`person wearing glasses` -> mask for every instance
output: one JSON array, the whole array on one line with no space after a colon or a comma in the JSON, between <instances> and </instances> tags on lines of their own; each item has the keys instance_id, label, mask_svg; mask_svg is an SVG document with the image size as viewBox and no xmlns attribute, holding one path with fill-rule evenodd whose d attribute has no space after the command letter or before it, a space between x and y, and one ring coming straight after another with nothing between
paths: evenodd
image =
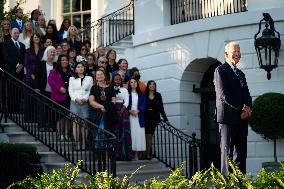
<instances>
[{"instance_id":1,"label":"person wearing glasses","mask_svg":"<svg viewBox=\"0 0 284 189\"><path fill-rule=\"evenodd\" d=\"M107 70L107 59L104 57L100 57L98 60L98 68L102 67L103 69L104 67L107 82L110 83L112 82L112 73Z\"/></svg>"},{"instance_id":2,"label":"person wearing glasses","mask_svg":"<svg viewBox=\"0 0 284 189\"><path fill-rule=\"evenodd\" d=\"M82 45L80 48L80 52L78 56L76 57L82 57L80 58L86 60L87 58L87 56L89 52L86 46L87 45Z\"/></svg>"},{"instance_id":3,"label":"person wearing glasses","mask_svg":"<svg viewBox=\"0 0 284 189\"><path fill-rule=\"evenodd\" d=\"M72 71L75 71L76 60L77 54L75 49L71 47L70 47L67 52L67 54L69 65Z\"/></svg>"},{"instance_id":4,"label":"person wearing glasses","mask_svg":"<svg viewBox=\"0 0 284 189\"><path fill-rule=\"evenodd\" d=\"M62 50L62 54L64 54L68 56L68 53L67 52L70 47L67 41L62 41L60 45L61 45Z\"/></svg>"},{"instance_id":5,"label":"person wearing glasses","mask_svg":"<svg viewBox=\"0 0 284 189\"><path fill-rule=\"evenodd\" d=\"M98 67L96 63L95 65L95 56L92 54L88 54L87 57L88 69L89 75L95 76L95 70L97 70L97 66Z\"/></svg>"}]
</instances>

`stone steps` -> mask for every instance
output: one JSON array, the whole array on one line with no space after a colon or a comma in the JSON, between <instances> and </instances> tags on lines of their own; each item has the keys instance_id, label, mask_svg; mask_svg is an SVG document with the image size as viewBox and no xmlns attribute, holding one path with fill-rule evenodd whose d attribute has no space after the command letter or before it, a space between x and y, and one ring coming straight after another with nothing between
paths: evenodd
<instances>
[{"instance_id":1,"label":"stone steps","mask_svg":"<svg viewBox=\"0 0 284 189\"><path fill-rule=\"evenodd\" d=\"M4 134L8 136L10 143L21 144L29 144L35 146L37 149L38 153L41 157L41 164L43 165L45 172L50 172L54 169L58 169L63 168L64 164L69 162L48 147L43 144L21 128L14 123L10 121L11 122L2 124L4 128ZM122 179L125 175L129 176L141 166L144 166L132 177L131 182L133 184L137 182L141 183L150 178L155 177L163 178L168 177L170 173L169 169L163 164L156 159L149 160L127 161L117 161L116 167L117 171L117 176ZM59 142L59 140L53 141L54 145L59 143L61 145L58 147L54 147L54 150L67 154L70 153L70 156L74 155L77 159L86 159L86 165L92 167L92 164L88 163L90 157L92 152L88 151L73 151L74 142ZM88 173L81 172L79 176L78 175L78 180L86 182L83 177ZM49 132L51 138L56 136L56 132ZM44 132L42 132L43 140L46 137Z\"/></svg>"}]
</instances>

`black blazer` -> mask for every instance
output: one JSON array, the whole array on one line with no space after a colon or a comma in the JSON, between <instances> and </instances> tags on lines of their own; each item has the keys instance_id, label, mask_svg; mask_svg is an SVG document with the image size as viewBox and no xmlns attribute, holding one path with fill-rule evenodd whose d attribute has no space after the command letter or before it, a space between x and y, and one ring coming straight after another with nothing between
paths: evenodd
<instances>
[{"instance_id":1,"label":"black blazer","mask_svg":"<svg viewBox=\"0 0 284 189\"><path fill-rule=\"evenodd\" d=\"M11 74L15 76L17 75L15 71L16 71L16 66L18 63L24 65L25 49L25 47L23 43L19 42L20 48L19 52L18 50L14 43L12 39L8 39L10 40L5 41L3 45L3 51L5 66L4 66L6 70L7 71Z\"/></svg>"},{"instance_id":2,"label":"black blazer","mask_svg":"<svg viewBox=\"0 0 284 189\"><path fill-rule=\"evenodd\" d=\"M152 109L151 113L155 115L149 118L153 120L146 120L148 123L148 121L152 121L158 123L161 121L160 115L161 115L164 121L168 121L166 114L165 114L163 102L161 94L158 92L156 92L155 96L151 103L151 107L149 107L150 101L149 97L147 95L147 102L145 114L149 113L148 112L148 110L149 108ZM147 119L149 119L147 116L147 115L144 117Z\"/></svg>"},{"instance_id":3,"label":"black blazer","mask_svg":"<svg viewBox=\"0 0 284 189\"><path fill-rule=\"evenodd\" d=\"M216 96L216 113L218 123L229 124L239 124L241 120L241 116L242 110L244 105L252 107L252 99L250 95L245 76L245 74L241 71L241 77L244 82L244 86L242 86L237 76L229 64L227 62L222 65L216 68L214 75L214 80Z\"/></svg>"},{"instance_id":4,"label":"black blazer","mask_svg":"<svg viewBox=\"0 0 284 189\"><path fill-rule=\"evenodd\" d=\"M40 91L42 94L45 90L47 82L47 78L46 65L46 61L41 61L37 67L36 65L35 72L35 88L40 90ZM56 64L57 63L53 63L53 67L55 68Z\"/></svg>"}]
</instances>

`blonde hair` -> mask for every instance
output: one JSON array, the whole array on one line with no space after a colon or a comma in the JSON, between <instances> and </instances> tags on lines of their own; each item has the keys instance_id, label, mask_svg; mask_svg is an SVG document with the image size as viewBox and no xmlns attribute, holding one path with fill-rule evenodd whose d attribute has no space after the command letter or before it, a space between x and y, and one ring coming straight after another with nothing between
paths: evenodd
<instances>
[{"instance_id":1,"label":"blonde hair","mask_svg":"<svg viewBox=\"0 0 284 189\"><path fill-rule=\"evenodd\" d=\"M23 37L25 40L28 36L28 32L26 28L26 27L29 23L31 26L31 32L29 37L31 37L34 32L34 30L32 26L32 23L29 21L27 21L26 23L25 21L23 33Z\"/></svg>"},{"instance_id":2,"label":"blonde hair","mask_svg":"<svg viewBox=\"0 0 284 189\"><path fill-rule=\"evenodd\" d=\"M44 20L44 24L43 24L42 28L46 28L46 20L44 16L43 15L39 15L38 20L39 23L39 19L43 19Z\"/></svg>"},{"instance_id":3,"label":"blonde hair","mask_svg":"<svg viewBox=\"0 0 284 189\"><path fill-rule=\"evenodd\" d=\"M1 23L0 36L0 42L4 42L4 37L5 35L3 27L4 23L4 22L8 22L10 26L9 29L9 33L11 29L11 25L9 20L8 19L4 19L4 21L3 19Z\"/></svg>"},{"instance_id":4,"label":"blonde hair","mask_svg":"<svg viewBox=\"0 0 284 189\"><path fill-rule=\"evenodd\" d=\"M70 36L70 32L71 28L75 28L76 34L75 40L80 41L81 41L81 38L78 31L77 27L74 25L70 25L68 29L67 38L67 40L71 40Z\"/></svg>"}]
</instances>

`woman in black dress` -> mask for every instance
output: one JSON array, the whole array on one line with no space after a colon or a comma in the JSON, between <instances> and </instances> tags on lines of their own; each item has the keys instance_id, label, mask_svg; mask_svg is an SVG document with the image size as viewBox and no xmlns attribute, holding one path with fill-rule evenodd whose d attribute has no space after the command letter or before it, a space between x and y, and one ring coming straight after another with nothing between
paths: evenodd
<instances>
[{"instance_id":1,"label":"woman in black dress","mask_svg":"<svg viewBox=\"0 0 284 189\"><path fill-rule=\"evenodd\" d=\"M95 74L95 82L94 86L92 86L89 98L90 110L90 120L96 124L102 129L109 130L107 131L113 132L113 128L112 126L115 120L113 120L114 116L113 112L115 112L114 105L116 100L116 96L114 91L112 87L107 83L106 79L105 72L101 70L97 70ZM95 148L103 148L102 144L95 143ZM99 132L97 138L102 137Z\"/></svg>"},{"instance_id":2,"label":"woman in black dress","mask_svg":"<svg viewBox=\"0 0 284 189\"><path fill-rule=\"evenodd\" d=\"M155 81L151 80L147 83L146 93L145 91L145 93L147 101L146 105L147 104L145 112L145 121L146 145L147 159L151 160L152 143L152 139L155 129L161 120L160 115L161 114L164 121L165 121L169 124L167 117L164 110L162 97L160 93L156 91L156 85Z\"/></svg>"}]
</instances>

